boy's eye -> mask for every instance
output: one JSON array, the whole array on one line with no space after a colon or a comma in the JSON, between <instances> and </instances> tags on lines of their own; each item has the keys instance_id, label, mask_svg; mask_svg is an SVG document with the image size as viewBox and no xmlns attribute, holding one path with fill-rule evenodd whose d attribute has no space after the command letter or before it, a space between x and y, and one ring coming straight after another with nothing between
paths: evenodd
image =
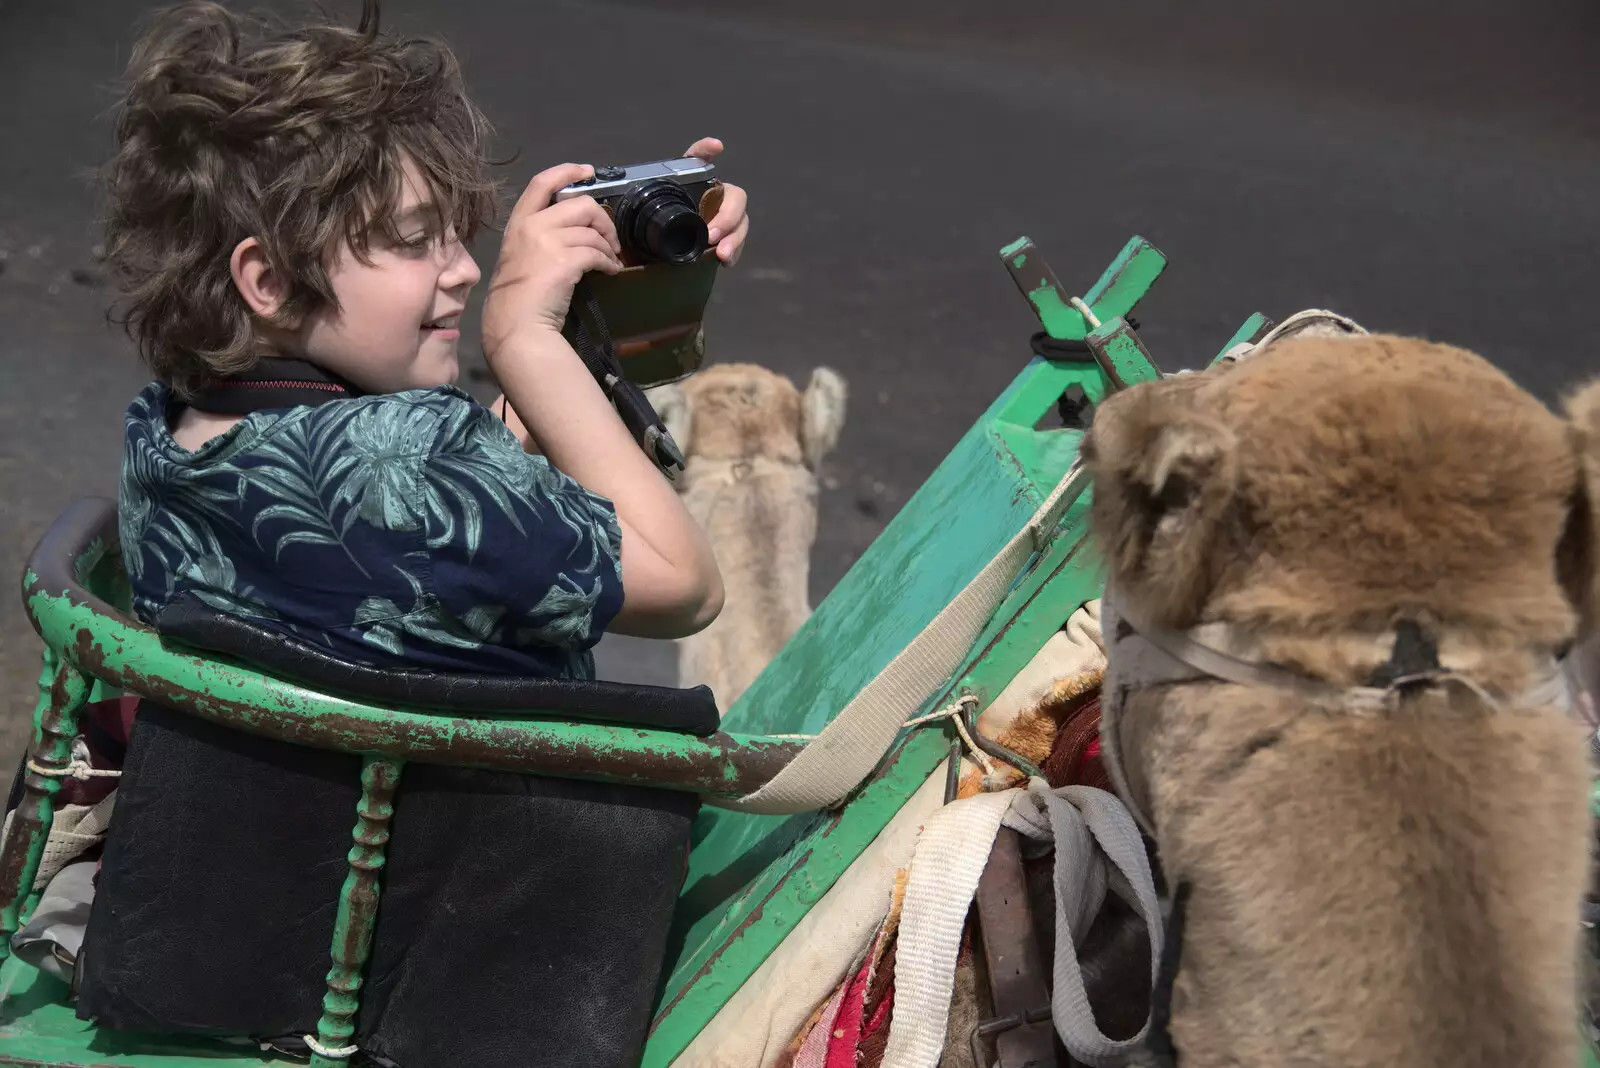
<instances>
[{"instance_id":1,"label":"boy's eye","mask_svg":"<svg viewBox=\"0 0 1600 1068\"><path fill-rule=\"evenodd\" d=\"M413 251L426 251L433 243L433 235L425 232L400 238L399 246L403 249Z\"/></svg>"}]
</instances>

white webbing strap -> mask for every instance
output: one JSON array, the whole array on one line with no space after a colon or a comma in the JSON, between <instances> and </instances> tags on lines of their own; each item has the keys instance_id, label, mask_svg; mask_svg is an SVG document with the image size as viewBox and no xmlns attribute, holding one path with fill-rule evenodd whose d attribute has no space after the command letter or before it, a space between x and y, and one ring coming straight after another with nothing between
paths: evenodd
<instances>
[{"instance_id":1,"label":"white webbing strap","mask_svg":"<svg viewBox=\"0 0 1600 1068\"><path fill-rule=\"evenodd\" d=\"M935 1068L944 1045L962 931L970 906L1002 820L1021 788L981 794L947 804L927 820L919 837L910 870L897 938L892 1016L882 1068Z\"/></svg>"},{"instance_id":2,"label":"white webbing strap","mask_svg":"<svg viewBox=\"0 0 1600 1068\"><path fill-rule=\"evenodd\" d=\"M929 818L918 840L905 895L896 950L893 1013L882 1068L933 1068L939 1063L946 1036L958 952L965 920L1000 826L1009 826L1029 839L1055 844L1054 883L1056 898L1055 948L1052 981L1052 1021L1065 1049L1079 1062L1101 1068L1127 1065L1142 1049L1149 1021L1134 1037L1119 1041L1108 1038L1097 1025L1083 985L1077 948L1101 908L1109 888L1136 907L1149 933L1151 984L1156 983L1164 931L1153 877L1138 829L1121 801L1107 791L1085 786L1051 787L1037 777L1028 786L979 795L951 803Z\"/></svg>"},{"instance_id":3,"label":"white webbing strap","mask_svg":"<svg viewBox=\"0 0 1600 1068\"><path fill-rule=\"evenodd\" d=\"M1137 1034L1124 1040L1112 1040L1098 1027L1083 983L1077 948L1102 906L1109 886L1136 908L1149 934L1151 985L1157 984L1163 939L1163 924L1152 873L1140 833L1127 809L1115 795L1095 787L1072 785L1052 790L1044 780L1035 777L1009 808L1002 823L1037 841L1054 841L1054 885L1056 901L1055 946L1052 976L1052 1020L1065 1049L1078 1062L1100 1068L1125 1065L1143 1047L1149 1025L1148 1018Z\"/></svg>"},{"instance_id":4,"label":"white webbing strap","mask_svg":"<svg viewBox=\"0 0 1600 1068\"><path fill-rule=\"evenodd\" d=\"M875 767L907 721L921 709L959 666L1033 554L1043 550L1067 510L1088 484L1088 475L1076 461L1029 521L968 584L784 769L759 790L737 799L705 798L707 804L757 814L789 814L829 807L847 796Z\"/></svg>"}]
</instances>

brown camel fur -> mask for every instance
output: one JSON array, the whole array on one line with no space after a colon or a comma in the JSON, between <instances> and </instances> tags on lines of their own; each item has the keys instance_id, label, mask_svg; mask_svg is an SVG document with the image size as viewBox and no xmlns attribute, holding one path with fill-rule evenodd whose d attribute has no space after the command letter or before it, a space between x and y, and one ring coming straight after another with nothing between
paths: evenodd
<instances>
[{"instance_id":1,"label":"brown camel fur","mask_svg":"<svg viewBox=\"0 0 1600 1068\"><path fill-rule=\"evenodd\" d=\"M688 510L708 536L724 580L725 602L719 618L701 632L679 640L679 686L710 685L723 712L730 707L810 615L809 564L817 526L818 465L836 444L844 421L847 388L843 379L829 368L817 368L803 393L786 377L754 363L713 364L684 382L651 390L651 399L686 458L680 491Z\"/></svg>"},{"instance_id":2,"label":"brown camel fur","mask_svg":"<svg viewBox=\"0 0 1600 1068\"><path fill-rule=\"evenodd\" d=\"M1181 1066L1412 1066L1568 1068L1578 1060L1578 905L1587 881L1590 831L1585 733L1563 709L1503 696L1492 703L1461 685L1434 685L1365 716L1280 689L1207 681L1135 690L1123 706L1115 730L1133 804L1150 814L1168 887L1191 886L1169 1026ZM1093 528L1108 565L1108 598L1137 607L1152 623L1180 630L1211 622L1231 625L1230 651L1346 686L1359 685L1391 652L1396 622L1413 619L1437 640L1440 660L1498 695L1516 695L1600 613L1600 381L1575 394L1561 419L1475 354L1446 345L1395 336L1287 337L1232 365L1135 386L1100 405L1083 451L1094 480Z\"/></svg>"}]
</instances>

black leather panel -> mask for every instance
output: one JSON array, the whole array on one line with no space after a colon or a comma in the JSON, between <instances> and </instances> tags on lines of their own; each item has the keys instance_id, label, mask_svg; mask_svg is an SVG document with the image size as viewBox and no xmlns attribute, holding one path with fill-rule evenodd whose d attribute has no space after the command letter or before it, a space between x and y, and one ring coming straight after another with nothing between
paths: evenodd
<instances>
[{"instance_id":1,"label":"black leather panel","mask_svg":"<svg viewBox=\"0 0 1600 1068\"><path fill-rule=\"evenodd\" d=\"M365 972L355 1043L408 1068L637 1068L666 959L670 921L684 879L698 797L670 791L417 764L405 765L396 791L374 936ZM360 790L360 758L247 735L147 702L133 731L84 946L78 1016L110 1029L268 1038L315 1032L330 963L330 948Z\"/></svg>"},{"instance_id":2,"label":"black leather panel","mask_svg":"<svg viewBox=\"0 0 1600 1068\"><path fill-rule=\"evenodd\" d=\"M340 660L306 643L211 608L190 594L181 594L158 613L153 626L162 635L200 651L232 657L279 678L356 700L465 713L514 713L652 728L706 736L718 730L719 717L712 691L706 686L683 689L599 681L421 671L380 668Z\"/></svg>"}]
</instances>

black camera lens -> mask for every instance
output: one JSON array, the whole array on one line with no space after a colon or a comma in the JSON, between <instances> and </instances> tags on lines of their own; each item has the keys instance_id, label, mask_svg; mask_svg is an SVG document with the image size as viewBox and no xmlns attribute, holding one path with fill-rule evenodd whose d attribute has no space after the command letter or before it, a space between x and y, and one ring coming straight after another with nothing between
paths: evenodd
<instances>
[{"instance_id":1,"label":"black camera lens","mask_svg":"<svg viewBox=\"0 0 1600 1068\"><path fill-rule=\"evenodd\" d=\"M619 240L635 258L676 263L693 262L708 246L708 233L705 221L699 214L696 204L680 186L670 181L648 183L634 191L621 206L616 217Z\"/></svg>"}]
</instances>

